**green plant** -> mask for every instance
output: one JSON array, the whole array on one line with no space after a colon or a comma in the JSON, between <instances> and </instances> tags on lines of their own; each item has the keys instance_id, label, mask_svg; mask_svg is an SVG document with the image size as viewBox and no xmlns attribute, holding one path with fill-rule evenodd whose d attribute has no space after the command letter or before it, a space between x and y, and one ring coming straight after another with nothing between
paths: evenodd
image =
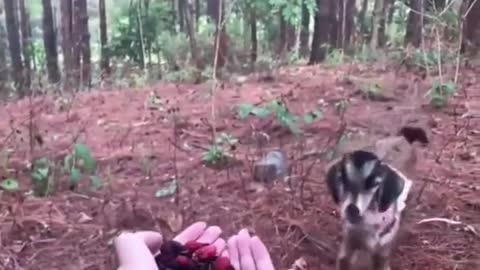
<instances>
[{"instance_id":1,"label":"green plant","mask_svg":"<svg viewBox=\"0 0 480 270\"><path fill-rule=\"evenodd\" d=\"M19 184L17 180L13 179L6 179L0 182L0 189L4 190L8 192L15 192L19 190Z\"/></svg>"},{"instance_id":2,"label":"green plant","mask_svg":"<svg viewBox=\"0 0 480 270\"><path fill-rule=\"evenodd\" d=\"M251 115L261 118L265 118L273 114L274 114L276 119L279 124L289 129L292 133L297 134L301 132L300 127L299 129L298 125L301 118L305 124L311 124L319 119L323 118L323 114L320 110L315 110L307 113L301 117L293 114L290 112L284 103L276 100L275 100L262 107L246 103L240 104L237 108L237 114L240 119L245 119Z\"/></svg>"},{"instance_id":3,"label":"green plant","mask_svg":"<svg viewBox=\"0 0 480 270\"><path fill-rule=\"evenodd\" d=\"M228 158L227 154L226 154L224 149L219 144L215 143L214 142L204 154L202 160L208 164L211 165L216 165L224 163Z\"/></svg>"},{"instance_id":4,"label":"green plant","mask_svg":"<svg viewBox=\"0 0 480 270\"><path fill-rule=\"evenodd\" d=\"M226 133L221 133L215 138L214 142L204 154L203 157L203 161L210 165L217 165L222 164L227 161L230 155L229 150L235 147L238 143L238 139L231 135Z\"/></svg>"},{"instance_id":5,"label":"green plant","mask_svg":"<svg viewBox=\"0 0 480 270\"><path fill-rule=\"evenodd\" d=\"M345 59L345 55L342 49L333 49L331 50L330 50L326 57L325 61L326 65L335 67L340 65L344 63Z\"/></svg>"},{"instance_id":6,"label":"green plant","mask_svg":"<svg viewBox=\"0 0 480 270\"><path fill-rule=\"evenodd\" d=\"M96 189L100 188L102 185L100 178L96 175L97 167L96 161L91 154L90 149L86 145L80 144L75 144L72 153L68 154L65 158L64 163L64 168L66 172L70 174L70 186L73 190L77 187L79 182L84 174L88 175L90 179L91 185Z\"/></svg>"},{"instance_id":7,"label":"green plant","mask_svg":"<svg viewBox=\"0 0 480 270\"><path fill-rule=\"evenodd\" d=\"M41 158L36 160L32 163L31 182L33 186L33 191L35 196L42 197L49 195L51 191L50 186L51 188L51 181L53 173L54 165L51 161L46 158Z\"/></svg>"},{"instance_id":8,"label":"green plant","mask_svg":"<svg viewBox=\"0 0 480 270\"><path fill-rule=\"evenodd\" d=\"M449 81L445 83L442 83L437 81L435 82L434 82L431 89L430 90L430 102L431 106L437 109L439 109L443 108L448 105L449 98L451 98L456 92L456 86L454 82L453 81Z\"/></svg>"}]
</instances>

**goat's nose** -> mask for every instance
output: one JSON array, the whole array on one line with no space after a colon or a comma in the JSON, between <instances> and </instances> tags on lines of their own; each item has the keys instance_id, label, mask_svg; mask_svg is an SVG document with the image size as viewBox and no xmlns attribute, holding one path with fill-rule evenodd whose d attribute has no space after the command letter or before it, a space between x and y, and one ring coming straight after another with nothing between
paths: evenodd
<instances>
[{"instance_id":1,"label":"goat's nose","mask_svg":"<svg viewBox=\"0 0 480 270\"><path fill-rule=\"evenodd\" d=\"M361 218L360 215L360 211L357 206L356 206L353 204L349 204L346 209L346 216L349 222L354 223L354 224L359 222Z\"/></svg>"}]
</instances>

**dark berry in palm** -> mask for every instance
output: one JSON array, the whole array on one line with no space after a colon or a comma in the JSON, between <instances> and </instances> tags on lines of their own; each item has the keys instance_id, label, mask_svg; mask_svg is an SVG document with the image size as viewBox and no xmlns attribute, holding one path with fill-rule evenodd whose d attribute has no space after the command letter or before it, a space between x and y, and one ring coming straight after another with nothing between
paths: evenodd
<instances>
[{"instance_id":1,"label":"dark berry in palm","mask_svg":"<svg viewBox=\"0 0 480 270\"><path fill-rule=\"evenodd\" d=\"M214 261L217 257L216 252L217 254L216 247L213 245L207 245L195 251L193 255L196 260L201 263L209 263Z\"/></svg>"},{"instance_id":2,"label":"dark berry in palm","mask_svg":"<svg viewBox=\"0 0 480 270\"><path fill-rule=\"evenodd\" d=\"M176 241L172 240L171 240L163 243L160 249L161 254L166 255L176 256L182 254L186 251L185 247L180 243Z\"/></svg>"},{"instance_id":3,"label":"dark berry in palm","mask_svg":"<svg viewBox=\"0 0 480 270\"><path fill-rule=\"evenodd\" d=\"M213 270L235 270L230 261L228 257L221 256L216 259L213 264Z\"/></svg>"},{"instance_id":4,"label":"dark berry in palm","mask_svg":"<svg viewBox=\"0 0 480 270\"><path fill-rule=\"evenodd\" d=\"M208 244L207 243L203 243L195 241L188 241L184 246L186 250L192 254L199 249L203 247L208 246Z\"/></svg>"}]
</instances>

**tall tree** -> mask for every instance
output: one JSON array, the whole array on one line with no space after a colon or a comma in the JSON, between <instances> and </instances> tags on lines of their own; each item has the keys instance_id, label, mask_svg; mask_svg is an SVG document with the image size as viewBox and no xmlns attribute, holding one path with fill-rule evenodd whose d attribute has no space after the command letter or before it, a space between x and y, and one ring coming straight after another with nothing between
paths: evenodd
<instances>
[{"instance_id":1,"label":"tall tree","mask_svg":"<svg viewBox=\"0 0 480 270\"><path fill-rule=\"evenodd\" d=\"M310 13L308 9L307 2L307 0L303 0L302 3L301 27L300 34L300 52L302 56L306 56L308 53L309 48L310 26Z\"/></svg>"},{"instance_id":2,"label":"tall tree","mask_svg":"<svg viewBox=\"0 0 480 270\"><path fill-rule=\"evenodd\" d=\"M366 19L365 19L369 1L367 0L362 0L362 3L358 18L358 21L360 25L360 35L361 35L363 40L365 40L367 35L367 26Z\"/></svg>"},{"instance_id":3,"label":"tall tree","mask_svg":"<svg viewBox=\"0 0 480 270\"><path fill-rule=\"evenodd\" d=\"M195 31L198 32L199 21L201 14L201 4L200 0L195 0Z\"/></svg>"},{"instance_id":4,"label":"tall tree","mask_svg":"<svg viewBox=\"0 0 480 270\"><path fill-rule=\"evenodd\" d=\"M226 63L228 55L228 38L224 21L225 17L224 13L225 9L225 0L208 0L207 5L208 14L212 19L215 24L216 28L214 39L215 38L214 44L215 44L214 48L214 52L218 51L217 66L221 69Z\"/></svg>"},{"instance_id":5,"label":"tall tree","mask_svg":"<svg viewBox=\"0 0 480 270\"><path fill-rule=\"evenodd\" d=\"M480 47L480 38L478 33L480 32L479 27L480 29L480 1L469 0L464 3L464 13L468 12L466 15L466 19L464 27L464 37L462 41L462 52L469 48Z\"/></svg>"},{"instance_id":6,"label":"tall tree","mask_svg":"<svg viewBox=\"0 0 480 270\"><path fill-rule=\"evenodd\" d=\"M22 46L24 69L24 87L30 89L31 85L32 63L33 50L31 38L31 28L30 24L29 13L25 5L25 0L19 0L20 21L22 41Z\"/></svg>"},{"instance_id":7,"label":"tall tree","mask_svg":"<svg viewBox=\"0 0 480 270\"><path fill-rule=\"evenodd\" d=\"M190 47L191 51L192 58L195 64L198 69L203 69L203 63L202 63L198 54L198 50L196 38L196 31L194 30L193 19L193 12L191 6L187 4L189 6L186 6L183 10L183 16L185 24L186 31L189 38Z\"/></svg>"},{"instance_id":8,"label":"tall tree","mask_svg":"<svg viewBox=\"0 0 480 270\"><path fill-rule=\"evenodd\" d=\"M8 46L6 40L7 42L7 37L3 22L4 21L0 21L0 92L2 92L6 83L7 83L8 77L7 52ZM2 17L3 10L1 6L0 9L0 17Z\"/></svg>"},{"instance_id":9,"label":"tall tree","mask_svg":"<svg viewBox=\"0 0 480 270\"><path fill-rule=\"evenodd\" d=\"M11 59L12 71L12 78L14 79L15 87L20 97L24 97L26 93L24 87L24 81L23 77L24 71L22 60L22 51L21 46L19 29L18 12L17 0L4 0L5 17L10 55Z\"/></svg>"},{"instance_id":10,"label":"tall tree","mask_svg":"<svg viewBox=\"0 0 480 270\"><path fill-rule=\"evenodd\" d=\"M106 7L105 0L99 0L99 4L100 30L101 53L101 63L102 77L104 76L108 76L110 73L110 62L109 55L107 50L108 42L107 26Z\"/></svg>"},{"instance_id":11,"label":"tall tree","mask_svg":"<svg viewBox=\"0 0 480 270\"><path fill-rule=\"evenodd\" d=\"M90 39L90 35L88 25L89 16L88 15L87 4L87 0L74 0L75 16L75 27L74 29L75 33L76 49L79 54L77 57L80 61L81 71L80 69L83 86L90 87L91 85L91 62Z\"/></svg>"},{"instance_id":12,"label":"tall tree","mask_svg":"<svg viewBox=\"0 0 480 270\"><path fill-rule=\"evenodd\" d=\"M373 17L372 20L372 33L370 43L370 48L373 50L377 49L377 48L379 44L380 37L380 33L382 26L382 22L386 21L385 20L384 17L384 13L385 7L384 9L385 0L375 0L374 11Z\"/></svg>"},{"instance_id":13,"label":"tall tree","mask_svg":"<svg viewBox=\"0 0 480 270\"><path fill-rule=\"evenodd\" d=\"M316 0L317 6L317 10L314 17L314 30L312 42L310 55L309 64L313 64L318 63L324 60L326 56L327 51L325 45L329 43L332 25L331 18L331 10L333 6L335 0Z\"/></svg>"},{"instance_id":14,"label":"tall tree","mask_svg":"<svg viewBox=\"0 0 480 270\"><path fill-rule=\"evenodd\" d=\"M186 12L187 1L185 0L178 0L178 24L179 22L180 31L183 32L185 31L185 20L184 15Z\"/></svg>"},{"instance_id":15,"label":"tall tree","mask_svg":"<svg viewBox=\"0 0 480 270\"><path fill-rule=\"evenodd\" d=\"M407 28L405 38L405 45L410 44L418 48L421 44L422 34L423 20L422 16L424 9L423 10L424 4L424 0L409 0L409 6L411 10L409 12L407 22Z\"/></svg>"},{"instance_id":16,"label":"tall tree","mask_svg":"<svg viewBox=\"0 0 480 270\"><path fill-rule=\"evenodd\" d=\"M61 78L59 70L58 62L57 41L57 35L55 27L52 6L51 0L42 0L43 8L43 39L45 50L46 62L47 66L48 78L50 83L58 83Z\"/></svg>"},{"instance_id":17,"label":"tall tree","mask_svg":"<svg viewBox=\"0 0 480 270\"><path fill-rule=\"evenodd\" d=\"M67 89L79 84L78 79L79 60L76 54L74 37L73 24L73 4L72 0L65 0L61 1L60 0L61 18L62 48L63 54L63 59L65 74L65 80L64 87Z\"/></svg>"},{"instance_id":18,"label":"tall tree","mask_svg":"<svg viewBox=\"0 0 480 270\"><path fill-rule=\"evenodd\" d=\"M280 55L284 55L284 54L289 52L294 47L295 43L295 27L288 21L286 19L283 13L283 8L279 13L279 24L280 28L279 30L280 34L279 39L278 49L277 53Z\"/></svg>"},{"instance_id":19,"label":"tall tree","mask_svg":"<svg viewBox=\"0 0 480 270\"><path fill-rule=\"evenodd\" d=\"M255 8L254 3L250 3L249 7L250 19L249 17L250 31L250 38L251 42L250 55L250 66L253 72L257 60L258 52L258 47L257 26L257 13Z\"/></svg>"},{"instance_id":20,"label":"tall tree","mask_svg":"<svg viewBox=\"0 0 480 270\"><path fill-rule=\"evenodd\" d=\"M339 47L343 48L344 50L350 47L351 45L354 29L355 4L355 0L340 0L338 8L338 19L339 17L338 25L338 39L337 43Z\"/></svg>"}]
</instances>

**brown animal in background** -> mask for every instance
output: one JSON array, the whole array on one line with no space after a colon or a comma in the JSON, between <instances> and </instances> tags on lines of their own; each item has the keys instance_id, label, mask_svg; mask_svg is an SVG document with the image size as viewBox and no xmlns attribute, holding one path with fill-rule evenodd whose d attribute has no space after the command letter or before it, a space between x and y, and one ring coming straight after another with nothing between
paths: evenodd
<instances>
[{"instance_id":1,"label":"brown animal in background","mask_svg":"<svg viewBox=\"0 0 480 270\"><path fill-rule=\"evenodd\" d=\"M359 149L348 152L328 166L326 179L327 185L335 203L339 205L343 226L343 240L337 258L336 270L358 270L363 259L367 260L374 270L390 270L389 258L395 243L400 226L402 214L412 182L403 172L408 171L412 173L417 159L414 143L419 142L425 145L429 143L425 131L420 128L406 126L399 131L398 136L394 136L383 139Z\"/></svg>"}]
</instances>

